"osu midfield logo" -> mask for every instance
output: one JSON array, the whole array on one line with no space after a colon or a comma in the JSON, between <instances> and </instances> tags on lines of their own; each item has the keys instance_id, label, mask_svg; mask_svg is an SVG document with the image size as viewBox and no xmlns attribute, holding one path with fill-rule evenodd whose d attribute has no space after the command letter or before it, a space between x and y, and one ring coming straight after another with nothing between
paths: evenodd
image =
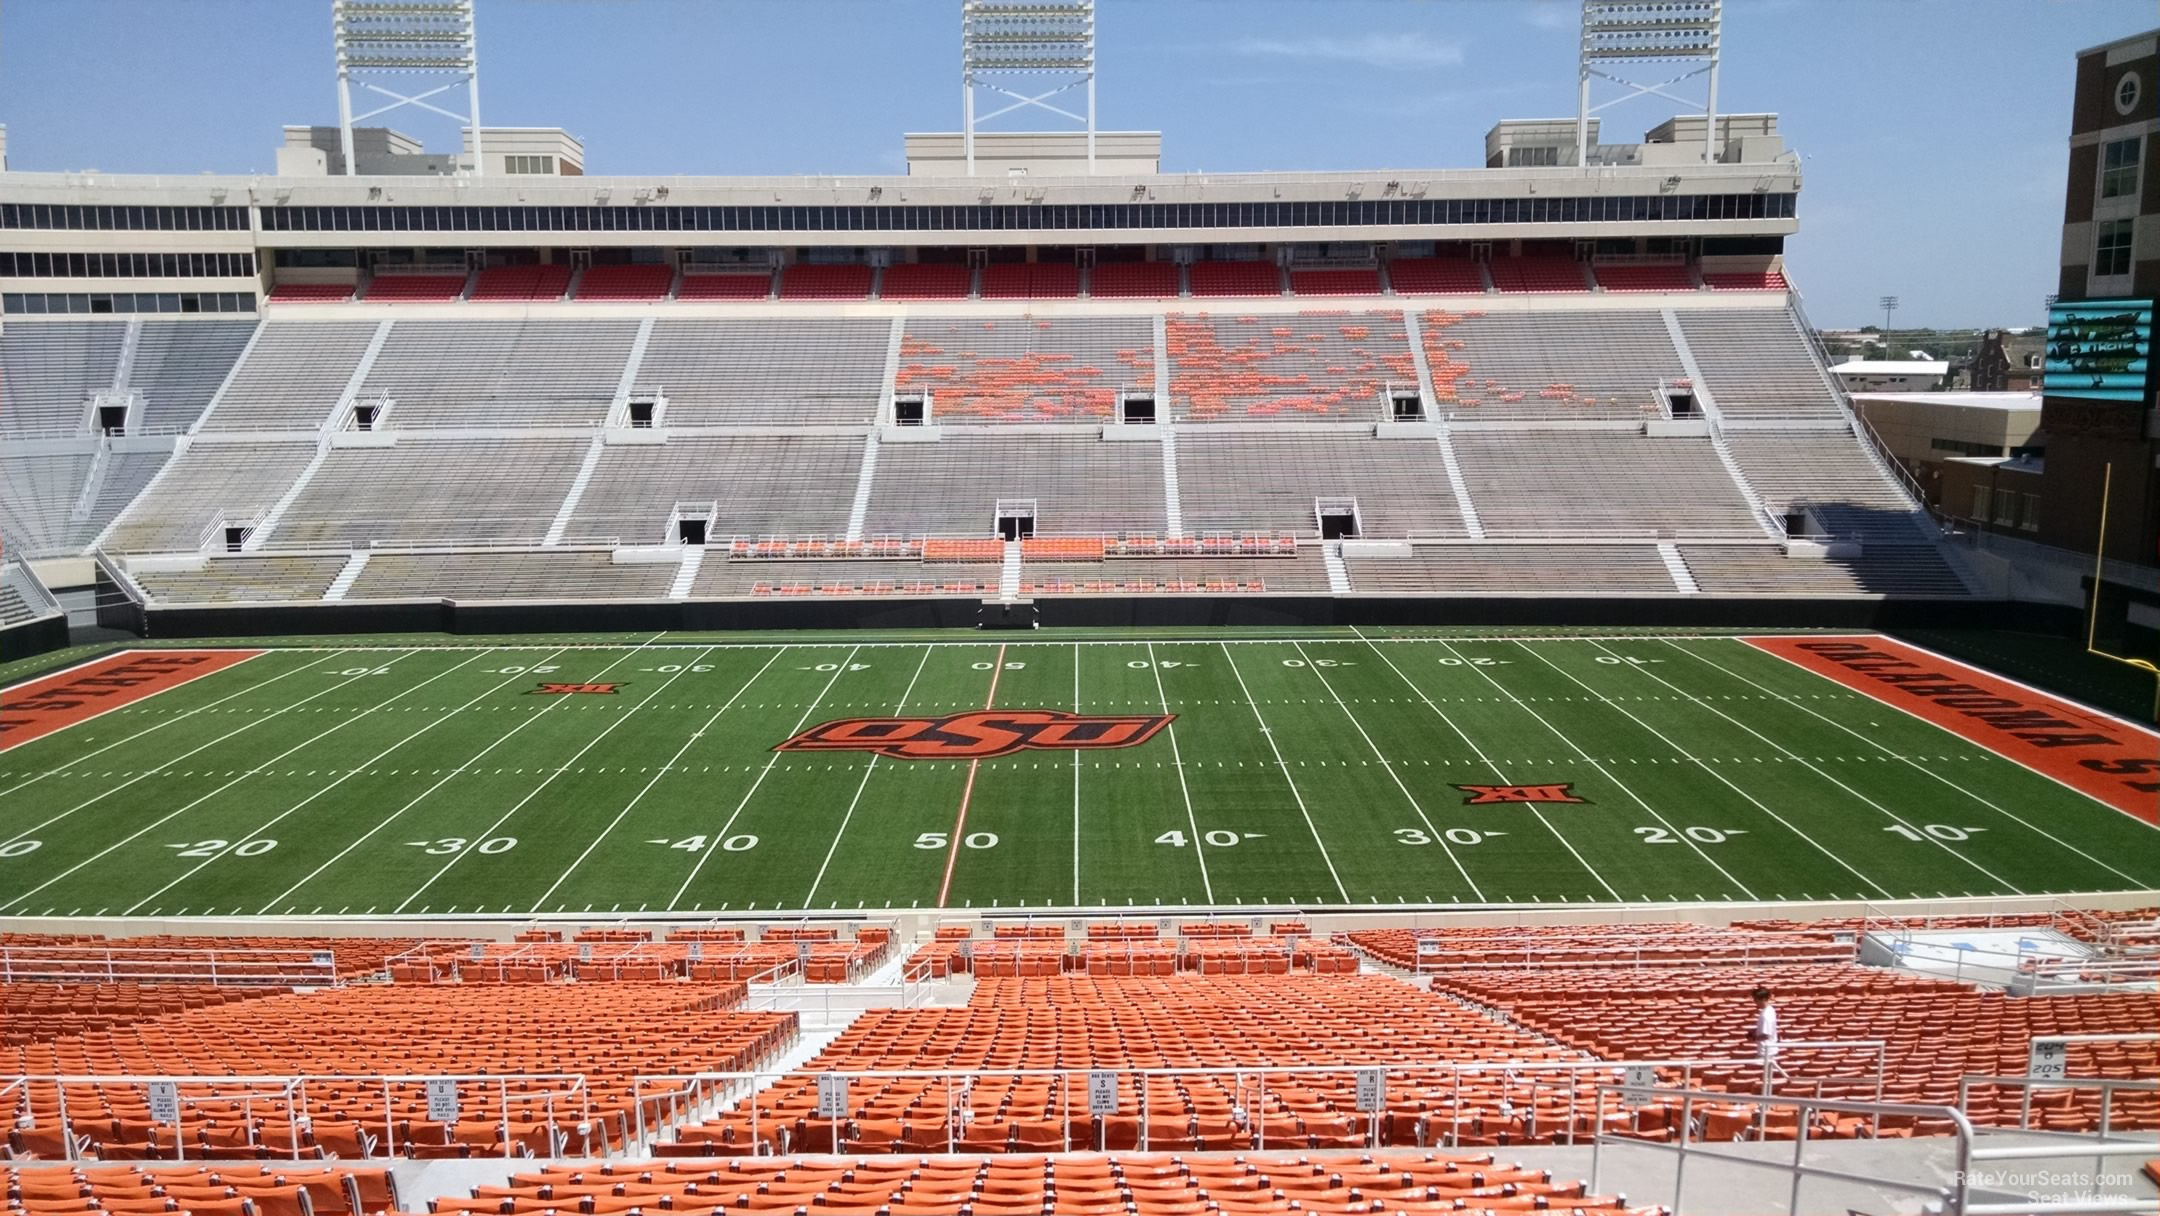
<instances>
[{"instance_id":1,"label":"osu midfield logo","mask_svg":"<svg viewBox=\"0 0 2160 1216\"><path fill-rule=\"evenodd\" d=\"M1125 748L1147 741L1172 721L1175 715L1096 716L1044 710L980 710L934 717L856 718L825 722L775 746L774 751L867 751L898 759L981 759L999 757L1030 749L1055 750Z\"/></svg>"},{"instance_id":2,"label":"osu midfield logo","mask_svg":"<svg viewBox=\"0 0 2160 1216\"><path fill-rule=\"evenodd\" d=\"M614 695L624 685L619 683L575 683L543 682L536 688L529 690L529 694L583 694Z\"/></svg>"},{"instance_id":3,"label":"osu midfield logo","mask_svg":"<svg viewBox=\"0 0 2160 1216\"><path fill-rule=\"evenodd\" d=\"M1588 804L1588 800L1572 794L1570 782L1548 784L1507 786L1458 784L1454 787L1465 793L1464 805L1475 805L1517 803L1543 803Z\"/></svg>"}]
</instances>

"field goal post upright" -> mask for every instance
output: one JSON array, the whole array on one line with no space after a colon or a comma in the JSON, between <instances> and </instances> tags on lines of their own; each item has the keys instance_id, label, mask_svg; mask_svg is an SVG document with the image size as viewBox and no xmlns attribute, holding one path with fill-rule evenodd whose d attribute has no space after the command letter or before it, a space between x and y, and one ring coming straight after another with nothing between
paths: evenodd
<instances>
[{"instance_id":1,"label":"field goal post upright","mask_svg":"<svg viewBox=\"0 0 2160 1216\"><path fill-rule=\"evenodd\" d=\"M1085 129L1087 170L1094 172L1096 145L1095 66L1095 0L962 0L963 150L967 176L975 173L975 138L978 125L1030 106L1045 110L1081 125ZM1078 87L1085 90L1084 113L1078 113L1048 100ZM1007 100L1001 107L978 116L975 95L980 88ZM1045 78L1025 84L1032 91L1039 82L1050 86L1038 92L1022 92L1019 77Z\"/></svg>"},{"instance_id":2,"label":"field goal post upright","mask_svg":"<svg viewBox=\"0 0 2160 1216\"><path fill-rule=\"evenodd\" d=\"M405 106L417 107L468 125L471 132L471 175L484 175L478 82L474 0L331 0L337 68L341 148L346 176L357 175L354 140L355 124ZM390 99L387 103L355 116L351 94L355 86ZM467 92L467 113L460 114L429 101L462 85ZM401 81L415 75L423 80L417 88ZM399 80L396 89L374 78Z\"/></svg>"},{"instance_id":3,"label":"field goal post upright","mask_svg":"<svg viewBox=\"0 0 2160 1216\"><path fill-rule=\"evenodd\" d=\"M1591 115L1638 96L1655 95L1702 113L1705 119L1704 162L1717 161L1716 114L1723 0L1582 0L1578 111L1576 127L1577 167L1588 165L1588 126ZM1622 95L1591 105L1592 78L1604 80L1623 89ZM1667 91L1699 77L1704 77L1704 96L1700 101ZM1678 74L1651 81L1650 65L1679 65Z\"/></svg>"}]
</instances>

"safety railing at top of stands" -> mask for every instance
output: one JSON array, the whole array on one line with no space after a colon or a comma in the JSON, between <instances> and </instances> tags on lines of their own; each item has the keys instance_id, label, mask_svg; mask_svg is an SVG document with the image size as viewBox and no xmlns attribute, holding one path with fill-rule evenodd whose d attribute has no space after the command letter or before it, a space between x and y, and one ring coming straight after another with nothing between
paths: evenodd
<instances>
[{"instance_id":1,"label":"safety railing at top of stands","mask_svg":"<svg viewBox=\"0 0 2160 1216\"><path fill-rule=\"evenodd\" d=\"M2141 1093L2160 1092L2160 1081L2131 1078L1966 1074L1959 1079L1958 1107L1970 1116L1975 1093L1984 1090L2013 1090L2019 1095L2018 1131L2049 1133L2057 1129L2032 1128L2035 1090L2068 1093L2086 1091L2099 1093L2100 1108L2093 1133L2105 1139L2115 1131L2115 1095L2126 1092Z\"/></svg>"},{"instance_id":2,"label":"safety railing at top of stands","mask_svg":"<svg viewBox=\"0 0 2160 1216\"><path fill-rule=\"evenodd\" d=\"M185 1161L192 1147L197 1156L230 1157L244 1147L248 1156L316 1157L332 1125L342 1128L333 1156L400 1156L402 1147L434 1147L398 1137L401 1124L410 1132L415 1113L400 1113L400 1099L424 1110L423 1121L443 1125L442 1145L451 1145L450 1124L492 1124L503 1157L606 1156L624 1144L622 1127L609 1136L607 1120L596 1117L596 1103L588 1077L574 1073L460 1073L426 1074L351 1073L226 1075L154 1074L26 1074L0 1079L0 1095L14 1093L16 1136L56 1143L64 1160L75 1161L96 1150L99 1142L76 1126L83 1104L94 1101L100 1110L88 1127L111 1130L117 1122L106 1107L115 1092L141 1093L140 1106L149 1113L150 1156ZM211 1139L209 1128L237 1104L245 1146ZM381 1116L349 1114L363 1086L372 1100L380 1087ZM222 1110L189 1119L192 1109L213 1105ZM269 1117L281 1113L282 1125L267 1126ZM76 1090L76 1111L70 1112L70 1089ZM198 1135L194 1146L187 1135L192 1122ZM161 1142L164 1128L170 1128L171 1145Z\"/></svg>"},{"instance_id":3,"label":"safety railing at top of stands","mask_svg":"<svg viewBox=\"0 0 2160 1216\"><path fill-rule=\"evenodd\" d=\"M1959 535L1970 549L1993 554L2019 564L2039 564L2054 567L2081 578L2090 578L2094 565L2093 555L2060 548L2024 538L2006 535L1996 526L1977 520L1985 526L1963 529ZM2148 591L2160 592L2160 569L2108 557L2101 566L2104 580Z\"/></svg>"},{"instance_id":4,"label":"safety railing at top of stands","mask_svg":"<svg viewBox=\"0 0 2160 1216\"><path fill-rule=\"evenodd\" d=\"M514 552L520 551L551 552L566 548L611 548L620 546L620 536L592 537L565 537L558 546L544 546L544 537L535 536L523 538L374 538L367 542L368 550L375 553L421 553L435 551L450 553L471 551ZM263 555L273 555L276 551L267 549Z\"/></svg>"},{"instance_id":5,"label":"safety railing at top of stands","mask_svg":"<svg viewBox=\"0 0 2160 1216\"><path fill-rule=\"evenodd\" d=\"M2032 1216L2081 1213L2151 1213L2153 1200L2128 1195L2030 1196L2009 1200L1994 1198L2008 1189L1994 1184L1988 1172L1973 1167L2001 1161L2141 1157L2152 1152L2150 1141L2087 1141L1983 1146L1977 1142L1988 1129L1976 1127L1963 1111L1949 1106L1832 1099L1786 1093L1742 1094L1690 1089L1600 1085L1597 1104L1601 1117L1609 1094L1616 1105L1638 1102L1678 1103L1682 1114L1677 1138L1667 1141L1602 1130L1593 1138L1589 1189L1595 1193L1602 1183L1606 1151L1625 1148L1669 1155L1675 1160L1668 1210L1674 1216L1709 1210L1730 1211L1730 1189L1724 1187L1714 1208L1689 1205L1685 1190L1689 1162L1711 1160L1722 1166L1786 1173L1791 1180L1784 1211L1802 1212L1801 1196L1809 1180L1820 1180L1926 1197L1934 1201L1924 1209L1945 1216ZM1806 1153L1821 1115L1884 1120L1926 1120L1945 1127L1953 1143L1948 1162L1930 1157L1929 1169L1947 1167L1947 1176L1930 1182L1808 1163ZM1772 1110L1791 1109L1792 1157L1786 1160L1712 1149L1719 1142L1697 1132L1697 1110L1723 1113L1744 1128L1767 1129ZM1780 1119L1778 1139L1785 1139Z\"/></svg>"},{"instance_id":6,"label":"safety railing at top of stands","mask_svg":"<svg viewBox=\"0 0 2160 1216\"><path fill-rule=\"evenodd\" d=\"M1363 1136L1368 1147L1403 1143L1404 1131L1381 1118L1413 1118L1412 1141L1423 1147L1457 1147L1486 1114L1521 1122L1522 1137L1570 1145L1588 1141L1595 1127L1583 1120L1585 1081L1597 1084L1598 1074L1627 1077L1633 1085L1653 1085L1658 1073L1678 1074L1683 1088L1715 1070L1762 1075L1766 1058L1755 1054L1728 1058L1434 1061L1427 1063L1132 1068L975 1068L960 1070L793 1069L639 1074L632 1079L636 1144L671 1128L686 1147L712 1143L749 1152L842 1152L851 1138L846 1127L865 1117L868 1083L914 1082L943 1087L943 1104L928 1115L946 1152L965 1152L973 1089L982 1079L1041 1081L1051 1086L1044 1118L1063 1125L1058 1141L1028 1145L1034 1151L1104 1150L1116 1138L1096 1117L1132 1118L1136 1151L1150 1151L1149 1081L1228 1080L1239 1149L1310 1147L1299 1111L1269 1105L1329 1077L1348 1084L1359 1097L1357 1113L1371 1116ZM1817 1053L1836 1067L1860 1058L1862 1074L1793 1078L1780 1062L1787 1085L1864 1087L1881 1100L1888 1064L1883 1040L1781 1042L1777 1062ZM791 1080L818 1086L820 1114L804 1117L803 1142L794 1142L794 1122L761 1106L774 1084ZM684 1140L684 1120L704 1113L747 1125L747 1142L724 1133ZM1489 1109L1477 1083L1486 1077L1497 1081L1501 1096ZM1173 1110L1153 1112L1188 1124L1193 1117L1183 1103ZM746 1109L726 1111L721 1106L753 1096ZM1075 1116L1088 1122L1078 1143L1073 1139ZM1416 1108L1389 1102L1390 1091ZM647 1110L656 1111L655 1124L644 1122Z\"/></svg>"},{"instance_id":7,"label":"safety railing at top of stands","mask_svg":"<svg viewBox=\"0 0 2160 1216\"><path fill-rule=\"evenodd\" d=\"M1442 972L1537 968L1747 965L1790 963L1851 962L1857 958L1857 944L1852 941L1826 940L1806 946L1787 941L1758 944L1742 941L1736 950L1718 946L1692 947L1682 941L1617 940L1596 934L1525 938L1496 933L1490 936L1415 937L1412 971L1422 975ZM1439 955L1448 953L1480 953L1489 957L1476 961L1443 961ZM1597 955L1590 958L1552 957L1560 952ZM1353 941L1348 944L1362 953L1373 954L1372 948ZM1678 956L1689 950L1708 952L1708 957ZM1425 950L1421 943L1437 943L1439 950Z\"/></svg>"},{"instance_id":8,"label":"safety railing at top of stands","mask_svg":"<svg viewBox=\"0 0 2160 1216\"><path fill-rule=\"evenodd\" d=\"M295 948L125 947L87 943L75 945L0 945L0 983L34 980L108 982L148 980L226 985L269 984L287 986L328 985L338 982L338 970L332 951Z\"/></svg>"}]
</instances>

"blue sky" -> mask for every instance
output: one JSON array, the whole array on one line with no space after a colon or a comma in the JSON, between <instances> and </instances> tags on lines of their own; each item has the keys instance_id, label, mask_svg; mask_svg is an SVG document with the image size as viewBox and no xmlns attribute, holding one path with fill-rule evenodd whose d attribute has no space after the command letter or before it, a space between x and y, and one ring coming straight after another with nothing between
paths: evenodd
<instances>
[{"instance_id":1,"label":"blue sky","mask_svg":"<svg viewBox=\"0 0 2160 1216\"><path fill-rule=\"evenodd\" d=\"M1787 253L1816 323L1841 327L1879 320L1878 295L1900 295L1899 325L2037 324L2055 279L2074 51L2160 24L2151 0L1727 0L1721 110L1779 112L1788 142L1807 157L1800 231ZM898 171L901 132L957 127L958 0L479 0L483 119L491 125L564 125L586 141L589 172L792 173ZM1483 133L1496 118L1573 114L1575 5L1566 0L1101 0L1099 124L1164 131L1167 170L1459 167L1480 163ZM0 8L0 112L16 170L268 171L282 124L336 121L328 0L7 0ZM1607 111L1609 139L1632 139L1672 111L1652 98ZM448 121L404 111L396 124L442 149L456 146Z\"/></svg>"}]
</instances>

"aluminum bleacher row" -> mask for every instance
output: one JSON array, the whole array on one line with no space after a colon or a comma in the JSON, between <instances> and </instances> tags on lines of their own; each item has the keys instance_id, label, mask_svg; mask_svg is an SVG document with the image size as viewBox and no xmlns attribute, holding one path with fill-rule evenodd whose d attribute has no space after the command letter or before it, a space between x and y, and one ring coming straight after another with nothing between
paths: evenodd
<instances>
[{"instance_id":1,"label":"aluminum bleacher row","mask_svg":"<svg viewBox=\"0 0 2160 1216\"><path fill-rule=\"evenodd\" d=\"M0 339L1 393L28 403L20 417L83 426L85 395L127 378L152 418L193 432L160 445L104 448L85 432L0 455L0 542L26 553L203 554L203 566L158 562L136 580L156 604L293 602L315 599L646 599L818 594L1512 594L1534 586L1646 595L1963 596L1971 584L1933 526L1859 435L1784 301L1677 307L1650 300L1590 308L1582 296L1483 308L1352 295L1337 309L1279 300L1212 312L962 315L939 301L954 265L910 263L901 274L930 298L889 315L698 315L576 319L405 308L360 320L334 309L281 310L259 323L66 322L14 325ZM1357 539L1446 543L1344 550L1338 570L1085 569L1033 552L1017 585L988 549L969 572L826 561L785 571L733 572L726 557L691 570L667 552L626 562L610 549L677 546L681 521L698 521L707 539L993 537L1001 504L1029 511L1039 538L1292 535L1318 545L1325 515L1354 519ZM1806 512L1814 531L1860 550L1794 561L1781 538L1785 512ZM1109 442L1123 399L1160 397L1157 427L1118 430L1154 442ZM842 292L858 266L789 266L798 293ZM629 293L650 295L667 267L621 266L585 270ZM1712 420L1664 430L1664 392L1694 391ZM1289 278L1358 290L1365 267L1293 267ZM931 427L894 434L890 400L922 394ZM1002 262L1001 289L1035 291L1036 265ZM1524 255L1512 281L1546 283L1552 255ZM1221 262L1200 277L1229 283L1273 264ZM1405 429L1395 407L1407 392L1424 399ZM505 284L534 268L497 268L478 277ZM1105 263L1111 278L1161 263ZM749 279L740 269L680 277Z\"/></svg>"}]
</instances>

